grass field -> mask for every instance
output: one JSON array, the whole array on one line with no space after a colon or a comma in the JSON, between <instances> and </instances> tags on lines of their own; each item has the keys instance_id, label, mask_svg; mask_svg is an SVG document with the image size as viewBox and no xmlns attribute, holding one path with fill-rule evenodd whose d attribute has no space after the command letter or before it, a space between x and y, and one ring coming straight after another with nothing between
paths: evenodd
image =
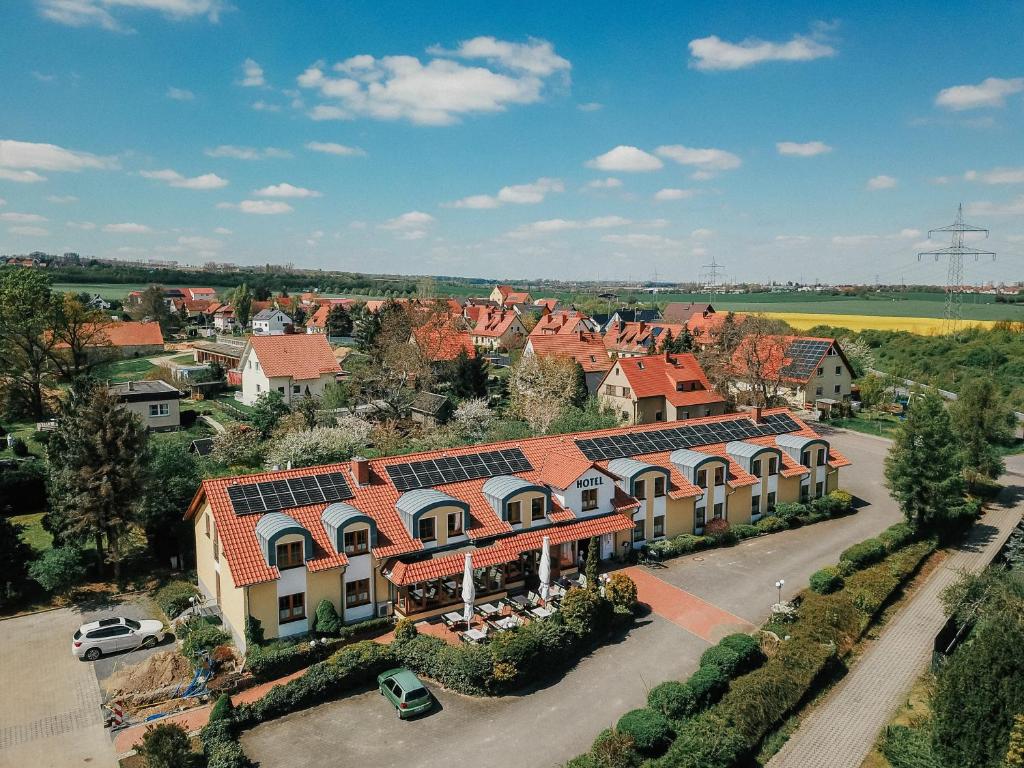
<instances>
[{"instance_id":1,"label":"grass field","mask_svg":"<svg viewBox=\"0 0 1024 768\"><path fill-rule=\"evenodd\" d=\"M86 292L92 294L98 294L105 299L123 299L130 292L136 290L144 290L149 286L145 284L88 284L66 283L54 283L51 288L56 291L77 293Z\"/></svg>"},{"instance_id":2,"label":"grass field","mask_svg":"<svg viewBox=\"0 0 1024 768\"><path fill-rule=\"evenodd\" d=\"M52 547L53 538L51 534L44 529L42 525L43 512L14 516L10 518L13 523L24 527L21 539L39 553L46 551Z\"/></svg>"},{"instance_id":3,"label":"grass field","mask_svg":"<svg viewBox=\"0 0 1024 768\"><path fill-rule=\"evenodd\" d=\"M145 374L156 366L148 359L141 358L116 361L99 366L94 369L94 375L101 380L108 380L114 383L119 383L144 378Z\"/></svg>"},{"instance_id":4,"label":"grass field","mask_svg":"<svg viewBox=\"0 0 1024 768\"><path fill-rule=\"evenodd\" d=\"M764 312L769 317L783 320L797 330L804 330L819 325L827 325L845 328L854 331L871 330L906 331L921 335L934 335L943 333L943 320L939 318L923 317L906 317L870 315L816 313L779 312ZM989 328L997 321L985 320L969 320L967 325Z\"/></svg>"}]
</instances>

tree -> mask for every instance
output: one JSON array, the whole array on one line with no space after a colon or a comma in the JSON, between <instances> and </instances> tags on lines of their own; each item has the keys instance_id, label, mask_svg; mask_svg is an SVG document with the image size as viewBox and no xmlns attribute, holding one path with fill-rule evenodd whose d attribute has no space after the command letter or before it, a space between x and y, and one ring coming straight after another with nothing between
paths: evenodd
<instances>
[{"instance_id":1,"label":"tree","mask_svg":"<svg viewBox=\"0 0 1024 768\"><path fill-rule=\"evenodd\" d=\"M0 516L0 605L5 605L20 594L26 582L28 567L34 556L33 550L21 538L23 526L11 522L8 518Z\"/></svg>"},{"instance_id":2,"label":"tree","mask_svg":"<svg viewBox=\"0 0 1024 768\"><path fill-rule=\"evenodd\" d=\"M113 323L106 315L89 307L73 294L66 293L54 302L54 334L56 342L51 350L51 359L65 379L72 379L87 372L96 364L112 359L114 350L106 333L106 328Z\"/></svg>"},{"instance_id":3,"label":"tree","mask_svg":"<svg viewBox=\"0 0 1024 768\"><path fill-rule=\"evenodd\" d=\"M171 556L177 556L182 563L185 552L191 552L192 526L182 518L202 479L199 461L194 453L189 452L189 437L167 436L169 438L153 444L151 458L146 468L145 492L141 495L137 519L145 534L149 550L161 564L166 564Z\"/></svg>"},{"instance_id":4,"label":"tree","mask_svg":"<svg viewBox=\"0 0 1024 768\"><path fill-rule=\"evenodd\" d=\"M38 269L5 269L0 272L0 380L4 380L7 390L8 404L27 411L35 421L41 421L45 416L44 389L47 381L50 353L55 342L52 330L54 317L52 296L47 276Z\"/></svg>"},{"instance_id":5,"label":"tree","mask_svg":"<svg viewBox=\"0 0 1024 768\"><path fill-rule=\"evenodd\" d=\"M734 354L733 360L739 380L745 383L745 390L749 392L754 405L768 406L772 404L778 395L781 387L781 370L787 344L782 332L786 329L778 322L761 316L749 316L741 324L742 341L738 346Z\"/></svg>"},{"instance_id":6,"label":"tree","mask_svg":"<svg viewBox=\"0 0 1024 768\"><path fill-rule=\"evenodd\" d=\"M353 326L353 322L349 313L342 304L334 304L328 312L327 321L327 331L329 336L336 337L346 337L352 334Z\"/></svg>"},{"instance_id":7,"label":"tree","mask_svg":"<svg viewBox=\"0 0 1024 768\"><path fill-rule=\"evenodd\" d=\"M938 527L959 515L963 507L963 462L959 444L952 430L949 416L940 397L933 392L913 399L906 418L899 428L885 461L885 477L887 485L909 523L919 529Z\"/></svg>"},{"instance_id":8,"label":"tree","mask_svg":"<svg viewBox=\"0 0 1024 768\"><path fill-rule=\"evenodd\" d=\"M235 424L228 427L225 432L213 435L213 448L210 456L215 461L230 467L242 466L247 467L257 466L261 462L262 450L260 436L256 429L245 424Z\"/></svg>"},{"instance_id":9,"label":"tree","mask_svg":"<svg viewBox=\"0 0 1024 768\"><path fill-rule=\"evenodd\" d=\"M1006 768L1018 768L1024 765L1024 714L1018 714L1014 720L1014 724L1010 733L1008 750L1005 759Z\"/></svg>"},{"instance_id":10,"label":"tree","mask_svg":"<svg viewBox=\"0 0 1024 768\"><path fill-rule=\"evenodd\" d=\"M509 389L509 406L512 414L528 422L535 433L543 433L559 415L564 405L570 399L575 379L573 363L559 358L534 355L523 355L519 361L511 367L507 381Z\"/></svg>"},{"instance_id":11,"label":"tree","mask_svg":"<svg viewBox=\"0 0 1024 768\"><path fill-rule=\"evenodd\" d=\"M289 413L290 409L281 393L277 391L269 391L260 394L252 408L249 420L251 424L257 431L261 439L266 439L274 429L282 417Z\"/></svg>"},{"instance_id":12,"label":"tree","mask_svg":"<svg viewBox=\"0 0 1024 768\"><path fill-rule=\"evenodd\" d=\"M131 524L135 521L147 484L146 467L149 455L147 433L138 416L124 409L118 399L104 387L85 383L72 389L64 403L48 446L51 509L57 513L66 527L64 534L79 542L91 539L95 542L99 568L102 572L105 561L112 563L115 579L120 579L123 540Z\"/></svg>"},{"instance_id":13,"label":"tree","mask_svg":"<svg viewBox=\"0 0 1024 768\"><path fill-rule=\"evenodd\" d=\"M75 546L63 546L49 549L29 567L29 575L48 593L62 595L66 594L75 586L82 583L86 576L86 570L82 550Z\"/></svg>"},{"instance_id":14,"label":"tree","mask_svg":"<svg viewBox=\"0 0 1024 768\"><path fill-rule=\"evenodd\" d=\"M673 335L671 329L666 329L665 333L662 336L660 344L658 346L656 351L660 353L671 352L674 342ZM655 351L653 345L651 351Z\"/></svg>"},{"instance_id":15,"label":"tree","mask_svg":"<svg viewBox=\"0 0 1024 768\"><path fill-rule=\"evenodd\" d=\"M586 586L588 590L595 592L598 590L599 550L599 539L596 537L591 537L589 541L585 565Z\"/></svg>"},{"instance_id":16,"label":"tree","mask_svg":"<svg viewBox=\"0 0 1024 768\"><path fill-rule=\"evenodd\" d=\"M862 406L867 409L875 408L885 400L886 394L885 383L881 377L870 374L865 374L858 382Z\"/></svg>"},{"instance_id":17,"label":"tree","mask_svg":"<svg viewBox=\"0 0 1024 768\"><path fill-rule=\"evenodd\" d=\"M147 768L186 768L191 765L195 764L188 735L183 727L175 723L169 723L148 727L143 737L142 745L139 751L145 759Z\"/></svg>"},{"instance_id":18,"label":"tree","mask_svg":"<svg viewBox=\"0 0 1024 768\"><path fill-rule=\"evenodd\" d=\"M369 352L372 348L381 329L381 319L379 313L372 312L363 304L354 306L352 314L353 318L353 335L358 349L363 352Z\"/></svg>"},{"instance_id":19,"label":"tree","mask_svg":"<svg viewBox=\"0 0 1024 768\"><path fill-rule=\"evenodd\" d=\"M960 390L958 400L951 405L949 412L953 429L959 440L965 466L971 472L994 479L1002 473L1005 467L997 446L1012 442L1015 417L991 379L978 377L967 380Z\"/></svg>"},{"instance_id":20,"label":"tree","mask_svg":"<svg viewBox=\"0 0 1024 768\"><path fill-rule=\"evenodd\" d=\"M452 392L458 397L468 399L485 397L487 393L488 369L489 362L480 355L469 356L463 348L453 362L453 369L451 379Z\"/></svg>"},{"instance_id":21,"label":"tree","mask_svg":"<svg viewBox=\"0 0 1024 768\"><path fill-rule=\"evenodd\" d=\"M345 426L333 427L318 427L306 431L292 432L279 439L268 452L268 459L272 464L282 467L290 466L294 468L334 463L348 460L359 450L365 447L372 428L369 423L355 417L347 417L341 420Z\"/></svg>"},{"instance_id":22,"label":"tree","mask_svg":"<svg viewBox=\"0 0 1024 768\"><path fill-rule=\"evenodd\" d=\"M232 292L230 302L234 310L235 319L238 326L244 329L249 323L252 313L252 309L253 295L246 283L244 282Z\"/></svg>"},{"instance_id":23,"label":"tree","mask_svg":"<svg viewBox=\"0 0 1024 768\"><path fill-rule=\"evenodd\" d=\"M305 423L306 429L313 429L317 424L318 416L321 405L320 398L307 393L295 406L295 410L301 415Z\"/></svg>"},{"instance_id":24,"label":"tree","mask_svg":"<svg viewBox=\"0 0 1024 768\"><path fill-rule=\"evenodd\" d=\"M171 326L171 313L164 296L163 290L157 285L151 285L142 292L139 304L140 313L142 317L159 323L162 331L166 331Z\"/></svg>"},{"instance_id":25,"label":"tree","mask_svg":"<svg viewBox=\"0 0 1024 768\"><path fill-rule=\"evenodd\" d=\"M582 408L587 404L590 394L587 383L586 374L582 366L579 362L573 362L573 377L568 400L569 404L577 408Z\"/></svg>"},{"instance_id":26,"label":"tree","mask_svg":"<svg viewBox=\"0 0 1024 768\"><path fill-rule=\"evenodd\" d=\"M494 413L488 406L486 399L482 398L463 400L457 407L448 425L450 431L459 442L471 443L479 443L484 441L494 419Z\"/></svg>"}]
</instances>

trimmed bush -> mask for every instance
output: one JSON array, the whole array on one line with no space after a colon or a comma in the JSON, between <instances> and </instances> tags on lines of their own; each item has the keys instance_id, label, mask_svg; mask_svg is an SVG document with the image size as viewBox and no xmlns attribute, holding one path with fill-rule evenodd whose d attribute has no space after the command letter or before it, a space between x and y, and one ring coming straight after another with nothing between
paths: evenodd
<instances>
[{"instance_id":1,"label":"trimmed bush","mask_svg":"<svg viewBox=\"0 0 1024 768\"><path fill-rule=\"evenodd\" d=\"M198 587L190 582L177 580L169 582L160 588L154 595L154 600L169 619L173 619L185 612L191 605L190 599L200 594Z\"/></svg>"},{"instance_id":2,"label":"trimmed bush","mask_svg":"<svg viewBox=\"0 0 1024 768\"><path fill-rule=\"evenodd\" d=\"M605 596L618 611L632 611L637 601L637 588L635 583L627 574L620 572L614 572L605 586Z\"/></svg>"},{"instance_id":3,"label":"trimmed bush","mask_svg":"<svg viewBox=\"0 0 1024 768\"><path fill-rule=\"evenodd\" d=\"M202 729L200 737L203 745L203 752L206 759L206 768L251 768L252 764L245 755L240 744L237 740L238 730L237 722L231 717L216 720L212 720Z\"/></svg>"},{"instance_id":4,"label":"trimmed bush","mask_svg":"<svg viewBox=\"0 0 1024 768\"><path fill-rule=\"evenodd\" d=\"M217 700L211 710L209 718L209 722L215 722L220 720L233 718L234 712L234 707L230 694L222 694Z\"/></svg>"},{"instance_id":5,"label":"trimmed bush","mask_svg":"<svg viewBox=\"0 0 1024 768\"><path fill-rule=\"evenodd\" d=\"M889 527L879 534L878 539L882 541L888 551L893 552L898 550L906 546L914 540L915 536L915 531L907 522L900 522Z\"/></svg>"},{"instance_id":6,"label":"trimmed bush","mask_svg":"<svg viewBox=\"0 0 1024 768\"><path fill-rule=\"evenodd\" d=\"M840 556L840 561L848 563L853 570L860 570L883 559L887 553L885 545L878 538L870 538L846 549Z\"/></svg>"},{"instance_id":7,"label":"trimmed bush","mask_svg":"<svg viewBox=\"0 0 1024 768\"><path fill-rule=\"evenodd\" d=\"M567 627L581 638L606 629L610 620L611 604L589 589L571 588L564 596L560 605L559 614Z\"/></svg>"},{"instance_id":8,"label":"trimmed bush","mask_svg":"<svg viewBox=\"0 0 1024 768\"><path fill-rule=\"evenodd\" d=\"M664 756L648 764L654 768L732 768L746 747L740 735L723 716L713 711L699 715L682 726L676 739Z\"/></svg>"},{"instance_id":9,"label":"trimmed bush","mask_svg":"<svg viewBox=\"0 0 1024 768\"><path fill-rule=\"evenodd\" d=\"M322 635L332 636L337 635L341 628L342 624L341 620L332 602L325 598L320 601L316 609L314 624L314 631Z\"/></svg>"},{"instance_id":10,"label":"trimmed bush","mask_svg":"<svg viewBox=\"0 0 1024 768\"><path fill-rule=\"evenodd\" d=\"M828 498L830 498L838 505L841 512L845 512L852 509L853 501L853 495L847 491L842 489L835 489L828 494Z\"/></svg>"},{"instance_id":11,"label":"trimmed bush","mask_svg":"<svg viewBox=\"0 0 1024 768\"><path fill-rule=\"evenodd\" d=\"M812 574L809 580L810 589L815 592L823 595L835 592L842 588L844 584L843 578L838 569L832 566L828 566L819 570Z\"/></svg>"},{"instance_id":12,"label":"trimmed bush","mask_svg":"<svg viewBox=\"0 0 1024 768\"><path fill-rule=\"evenodd\" d=\"M740 524L732 527L732 533L740 540L754 537L760 535L762 532L755 524Z\"/></svg>"},{"instance_id":13,"label":"trimmed bush","mask_svg":"<svg viewBox=\"0 0 1024 768\"><path fill-rule=\"evenodd\" d=\"M184 636L181 642L181 651L184 656L198 666L203 657L218 646L230 642L230 636L219 627L210 623L203 618L195 617L181 625Z\"/></svg>"},{"instance_id":14,"label":"trimmed bush","mask_svg":"<svg viewBox=\"0 0 1024 768\"><path fill-rule=\"evenodd\" d=\"M789 526L787 522L774 514L757 521L754 526L762 533L772 533L787 529Z\"/></svg>"},{"instance_id":15,"label":"trimmed bush","mask_svg":"<svg viewBox=\"0 0 1024 768\"><path fill-rule=\"evenodd\" d=\"M669 558L700 551L709 547L711 543L706 537L689 534L681 534L670 539L663 539L650 545L650 550L663 558Z\"/></svg>"},{"instance_id":16,"label":"trimmed bush","mask_svg":"<svg viewBox=\"0 0 1024 768\"><path fill-rule=\"evenodd\" d=\"M731 526L727 520L720 518L714 518L706 523L705 528L705 536L719 537L723 536L731 531Z\"/></svg>"},{"instance_id":17,"label":"trimmed bush","mask_svg":"<svg viewBox=\"0 0 1024 768\"><path fill-rule=\"evenodd\" d=\"M29 575L46 591L53 594L65 594L84 581L87 571L82 550L75 546L70 545L46 550L39 559L29 565Z\"/></svg>"},{"instance_id":18,"label":"trimmed bush","mask_svg":"<svg viewBox=\"0 0 1024 768\"><path fill-rule=\"evenodd\" d=\"M414 638L419 634L412 619L404 618L398 621L395 628L394 635L396 641L401 641L410 640Z\"/></svg>"},{"instance_id":19,"label":"trimmed bush","mask_svg":"<svg viewBox=\"0 0 1024 768\"><path fill-rule=\"evenodd\" d=\"M697 709L704 709L719 699L728 686L728 676L719 667L712 665L700 667L689 679L686 684L690 688Z\"/></svg>"},{"instance_id":20,"label":"trimmed bush","mask_svg":"<svg viewBox=\"0 0 1024 768\"><path fill-rule=\"evenodd\" d=\"M673 738L673 729L667 718L659 712L648 708L640 708L625 713L619 720L616 728L618 732L626 734L632 738L634 747L637 751L646 756L651 757L657 756L663 753Z\"/></svg>"},{"instance_id":21,"label":"trimmed bush","mask_svg":"<svg viewBox=\"0 0 1024 768\"><path fill-rule=\"evenodd\" d=\"M719 645L715 645L705 651L702 655L700 661L700 667L714 666L721 670L727 677L731 677L740 664L740 658L739 654L728 648Z\"/></svg>"},{"instance_id":22,"label":"trimmed bush","mask_svg":"<svg viewBox=\"0 0 1024 768\"><path fill-rule=\"evenodd\" d=\"M672 720L681 720L691 715L696 710L696 702L693 691L687 684L677 681L666 681L652 688L648 694L647 701L650 708L661 713Z\"/></svg>"},{"instance_id":23,"label":"trimmed bush","mask_svg":"<svg viewBox=\"0 0 1024 768\"><path fill-rule=\"evenodd\" d=\"M143 736L142 745L138 752L145 758L147 768L181 768L193 763L193 757L187 732L179 724L166 723L148 727Z\"/></svg>"},{"instance_id":24,"label":"trimmed bush","mask_svg":"<svg viewBox=\"0 0 1024 768\"><path fill-rule=\"evenodd\" d=\"M291 643L285 640L276 641L266 646L250 644L246 658L246 668L256 677L263 680L272 680L299 670L326 659L350 641L355 636L384 628L392 623L390 618L374 618L352 625L340 627L336 633L337 637L312 644L306 641Z\"/></svg>"},{"instance_id":25,"label":"trimmed bush","mask_svg":"<svg viewBox=\"0 0 1024 768\"><path fill-rule=\"evenodd\" d=\"M717 645L737 653L739 660L739 665L733 674L744 673L763 663L764 657L758 639L752 636L744 633L735 633L722 638Z\"/></svg>"},{"instance_id":26,"label":"trimmed bush","mask_svg":"<svg viewBox=\"0 0 1024 768\"><path fill-rule=\"evenodd\" d=\"M798 502L785 502L777 504L773 515L791 524L795 518L805 515L810 511L808 505Z\"/></svg>"}]
</instances>

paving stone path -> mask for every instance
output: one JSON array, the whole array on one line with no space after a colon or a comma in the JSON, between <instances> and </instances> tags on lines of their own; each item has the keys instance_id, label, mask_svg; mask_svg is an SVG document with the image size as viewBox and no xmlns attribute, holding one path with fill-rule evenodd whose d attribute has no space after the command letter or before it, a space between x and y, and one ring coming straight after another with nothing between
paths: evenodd
<instances>
[{"instance_id":1,"label":"paving stone path","mask_svg":"<svg viewBox=\"0 0 1024 768\"><path fill-rule=\"evenodd\" d=\"M933 638L945 622L940 600L941 592L964 571L979 571L991 561L1021 518L1023 504L1013 507L992 509L976 524L968 537L925 582L883 630L881 636L855 665L847 676L807 718L780 751L768 764L768 768L859 768L874 744L880 731L889 721L918 677L930 662Z\"/></svg>"}]
</instances>

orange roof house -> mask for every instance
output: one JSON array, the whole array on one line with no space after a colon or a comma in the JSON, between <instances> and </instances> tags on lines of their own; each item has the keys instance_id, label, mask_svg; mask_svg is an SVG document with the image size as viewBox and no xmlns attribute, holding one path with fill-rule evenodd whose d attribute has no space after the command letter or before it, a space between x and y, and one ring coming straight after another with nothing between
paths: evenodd
<instances>
[{"instance_id":1,"label":"orange roof house","mask_svg":"<svg viewBox=\"0 0 1024 768\"><path fill-rule=\"evenodd\" d=\"M589 391L594 394L606 373L611 369L613 362L607 353L601 335L593 332L580 331L575 333L563 333L529 336L523 355L537 355L541 357L552 357L579 363L583 369L586 376Z\"/></svg>"},{"instance_id":2,"label":"orange roof house","mask_svg":"<svg viewBox=\"0 0 1024 768\"><path fill-rule=\"evenodd\" d=\"M774 335L757 338L746 337L733 356L733 372L738 377L737 388L745 392L754 386L766 391L800 404L813 405L824 400L823 409L830 410L833 402L849 401L854 370L838 342L835 338L783 335Z\"/></svg>"},{"instance_id":3,"label":"orange roof house","mask_svg":"<svg viewBox=\"0 0 1024 768\"><path fill-rule=\"evenodd\" d=\"M695 356L689 353L665 354L621 358L616 361L600 383L598 391L600 399L633 423L649 423L659 421L670 421L725 413L726 399L712 387Z\"/></svg>"},{"instance_id":4,"label":"orange roof house","mask_svg":"<svg viewBox=\"0 0 1024 768\"><path fill-rule=\"evenodd\" d=\"M531 337L541 335L559 334L559 333L571 335L583 331L588 331L592 329L588 324L589 316L574 310L562 310L550 312L547 312L541 316L530 333Z\"/></svg>"},{"instance_id":5,"label":"orange roof house","mask_svg":"<svg viewBox=\"0 0 1024 768\"><path fill-rule=\"evenodd\" d=\"M669 302L661 316L665 322L680 324L690 324L693 319L698 317L703 318L716 314L714 307L709 303L685 302Z\"/></svg>"},{"instance_id":6,"label":"orange roof house","mask_svg":"<svg viewBox=\"0 0 1024 768\"><path fill-rule=\"evenodd\" d=\"M683 331L683 325L678 324L658 322L652 323L642 321L632 322L612 323L608 328L604 337L605 346L609 354L614 353L621 357L645 355L660 345L665 337L666 333L671 332L673 338L677 338Z\"/></svg>"},{"instance_id":7,"label":"orange roof house","mask_svg":"<svg viewBox=\"0 0 1024 768\"><path fill-rule=\"evenodd\" d=\"M216 299L216 291L210 287L189 287L187 288L183 288L182 291L187 299L195 301L196 300L205 300L210 301Z\"/></svg>"},{"instance_id":8,"label":"orange roof house","mask_svg":"<svg viewBox=\"0 0 1024 768\"><path fill-rule=\"evenodd\" d=\"M327 334L327 324L328 316L333 306L328 303L322 303L317 308L310 316L306 323L306 332L312 334Z\"/></svg>"},{"instance_id":9,"label":"orange roof house","mask_svg":"<svg viewBox=\"0 0 1024 768\"><path fill-rule=\"evenodd\" d=\"M602 559L664 536L697 532L716 514L736 526L771 512L775 504L824 493L838 486L839 470L851 463L787 409L729 414L678 424L653 424L477 445L203 481L185 515L194 525L200 589L217 599L226 626L243 645L246 614L258 611L267 639L308 631L313 605L307 600L306 611L278 613L290 579L277 557L286 555L308 584L317 584L317 597L332 600L349 622L386 612L421 618L461 609L460 582L467 554L475 569L492 568L502 577L476 591L481 603L524 588L524 570L533 570L546 536L555 568L565 575L576 570L580 543L599 536ZM217 594L214 581L219 572L222 591Z\"/></svg>"},{"instance_id":10,"label":"orange roof house","mask_svg":"<svg viewBox=\"0 0 1024 768\"><path fill-rule=\"evenodd\" d=\"M476 323L469 333L474 345L495 349L499 347L506 347L517 338L526 336L526 330L519 317L514 311L505 309L493 310L484 307L479 315Z\"/></svg>"},{"instance_id":11,"label":"orange roof house","mask_svg":"<svg viewBox=\"0 0 1024 768\"><path fill-rule=\"evenodd\" d=\"M327 385L335 380L341 369L325 336L321 334L286 334L249 337L239 363L242 374L242 402L251 406L264 393L274 391L281 393L286 403L290 403L307 394L319 397Z\"/></svg>"},{"instance_id":12,"label":"orange roof house","mask_svg":"<svg viewBox=\"0 0 1024 768\"><path fill-rule=\"evenodd\" d=\"M501 306L508 307L518 304L531 304L531 299L530 294L525 291L518 291L507 285L498 285L493 290L489 298Z\"/></svg>"}]
</instances>

